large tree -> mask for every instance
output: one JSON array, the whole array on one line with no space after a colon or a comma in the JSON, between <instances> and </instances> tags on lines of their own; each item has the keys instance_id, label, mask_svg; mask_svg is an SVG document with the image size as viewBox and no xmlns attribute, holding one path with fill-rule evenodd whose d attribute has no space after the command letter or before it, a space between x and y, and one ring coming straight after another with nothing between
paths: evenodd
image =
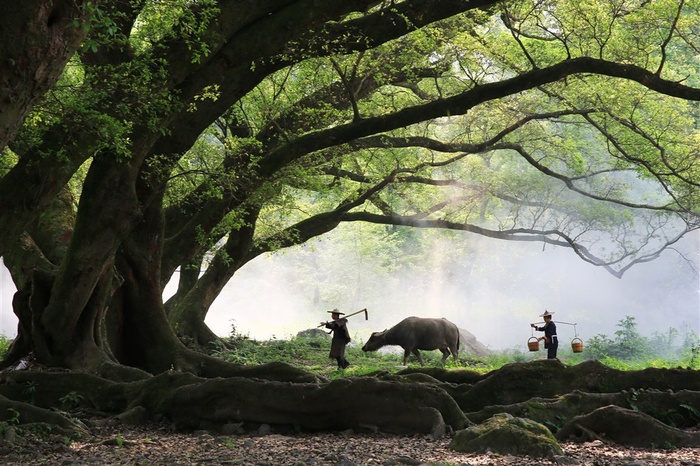
<instances>
[{"instance_id":1,"label":"large tree","mask_svg":"<svg viewBox=\"0 0 700 466\"><path fill-rule=\"evenodd\" d=\"M612 1L608 2L462 0L350 1L282 0L107 0L53 10L69 15L45 18L52 27L18 43L1 42L0 57L6 64L22 54L36 56L35 69L61 69L75 50L59 81L38 100L56 73L34 73L19 84L12 68L3 68L0 83L12 82L24 97L17 111L9 93L2 102L3 164L0 251L19 289L12 303L19 320L18 334L6 365L30 353L43 364L123 375L125 366L156 374L174 368L207 376L227 373L228 367L183 346L177 334L205 343L215 337L203 322L209 306L239 268L262 253L304 242L345 222L370 222L395 226L454 229L504 239L542 242L570 247L578 256L619 276L633 264L651 260L698 225L698 104L699 99L697 2ZM18 2L3 20L21 31L19 21L40 9L34 2ZM179 269L178 292L165 304L162 289ZM39 45L52 47L49 53L36 55Z\"/></svg>"}]
</instances>

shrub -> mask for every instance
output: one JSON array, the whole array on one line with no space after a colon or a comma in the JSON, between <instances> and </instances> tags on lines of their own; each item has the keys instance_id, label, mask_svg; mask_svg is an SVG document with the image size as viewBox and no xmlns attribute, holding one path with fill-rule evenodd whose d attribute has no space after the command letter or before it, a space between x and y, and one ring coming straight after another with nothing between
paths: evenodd
<instances>
[{"instance_id":1,"label":"shrub","mask_svg":"<svg viewBox=\"0 0 700 466\"><path fill-rule=\"evenodd\" d=\"M690 329L686 329L682 335L678 329L670 328L664 332L654 332L649 339L641 335L637 330L637 324L634 317L627 316L618 323L619 330L615 332L615 339L601 334L595 336L588 341L585 352L587 359L596 359L611 367L622 368L666 367L681 366L695 367L700 361L700 342L696 333Z\"/></svg>"},{"instance_id":2,"label":"shrub","mask_svg":"<svg viewBox=\"0 0 700 466\"><path fill-rule=\"evenodd\" d=\"M12 342L12 340L7 338L5 335L0 335L0 360L4 359L10 346Z\"/></svg>"}]
</instances>

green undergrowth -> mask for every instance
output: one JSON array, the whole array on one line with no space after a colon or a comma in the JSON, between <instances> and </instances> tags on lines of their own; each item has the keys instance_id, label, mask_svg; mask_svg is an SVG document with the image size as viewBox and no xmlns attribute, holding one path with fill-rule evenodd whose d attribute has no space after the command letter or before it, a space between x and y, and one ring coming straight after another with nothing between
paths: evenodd
<instances>
[{"instance_id":1,"label":"green undergrowth","mask_svg":"<svg viewBox=\"0 0 700 466\"><path fill-rule=\"evenodd\" d=\"M337 369L336 363L328 358L331 338L326 332L316 329L304 332L289 339L256 340L241 334L232 326L231 335L207 348L207 352L221 359L238 364L255 365L276 362L283 362L332 379L346 376L370 374L380 371L395 372L402 369L403 351L397 347L387 347L379 351L366 353L361 350L364 341L353 341L346 347L346 357L352 366L344 370ZM597 335L585 342L583 353L574 353L568 345L561 345L558 354L559 360L566 365L575 365L587 360L594 359L612 368L622 370L639 370L647 368L673 368L680 367L700 369L700 341L693 331L681 333L673 329L647 337L640 335L634 318L627 317L618 323L619 330L613 336ZM544 350L531 352L519 348L491 351L487 356L478 357L461 352L457 363L449 358L443 367L455 370L470 370L482 373L493 371L507 364L547 358ZM441 353L437 351L421 351L426 367L441 366ZM0 334L0 358L4 357L12 340ZM412 354L407 365L418 368L418 361Z\"/></svg>"},{"instance_id":2,"label":"green undergrowth","mask_svg":"<svg viewBox=\"0 0 700 466\"><path fill-rule=\"evenodd\" d=\"M388 347L377 352L362 352L363 341L353 341L346 347L346 357L351 364L348 369L338 370L335 361L329 359L330 337L322 332L309 336L299 336L288 339L275 339L260 341L233 333L225 340L228 349L219 347L212 351L213 355L230 362L253 365L275 362L281 362L301 367L310 372L332 378L369 374L379 371L395 372L402 369L403 351L397 347ZM700 368L700 356L697 348L678 353L678 357L640 357L633 360L606 356L598 357L601 347L589 352L584 348L583 353L574 353L571 347L563 346L559 350L558 357L561 362L568 365L575 365L590 359L597 359L602 363L610 367L621 370L638 370L650 367L664 368L681 367ZM444 364L445 369L460 370L470 370L482 373L490 372L510 363L523 362L546 358L546 351L530 352L515 348L491 352L488 356L478 357L461 353L456 363L451 358ZM441 353L437 351L421 351L426 367L443 367L441 363ZM419 367L418 361L412 355L407 364L411 367Z\"/></svg>"},{"instance_id":3,"label":"green undergrowth","mask_svg":"<svg viewBox=\"0 0 700 466\"><path fill-rule=\"evenodd\" d=\"M10 345L12 342L12 340L8 338L4 335L0 335L0 360L4 357L8 350Z\"/></svg>"}]
</instances>

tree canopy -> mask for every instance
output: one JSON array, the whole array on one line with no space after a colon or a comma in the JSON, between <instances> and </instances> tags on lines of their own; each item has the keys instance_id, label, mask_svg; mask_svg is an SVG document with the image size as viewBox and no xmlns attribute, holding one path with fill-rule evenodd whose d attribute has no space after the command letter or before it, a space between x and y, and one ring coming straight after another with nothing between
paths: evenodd
<instances>
[{"instance_id":1,"label":"tree canopy","mask_svg":"<svg viewBox=\"0 0 700 466\"><path fill-rule=\"evenodd\" d=\"M698 226L700 46L698 1L366 0L334 2L311 0L112 0L96 1L4 2L0 28L0 57L7 65L0 73L0 149L2 153L0 188L0 252L18 288L12 305L19 319L19 332L5 365L31 353L44 364L124 375L125 367L156 374L173 368L206 376L226 373L226 367L185 347L178 336L203 344L217 337L203 324L208 308L237 270L258 255L308 241L346 222L368 222L392 227L442 228L516 241L534 241L568 247L582 259L620 276L635 264L652 260ZM179 270L178 293L163 303L163 288Z\"/></svg>"}]
</instances>

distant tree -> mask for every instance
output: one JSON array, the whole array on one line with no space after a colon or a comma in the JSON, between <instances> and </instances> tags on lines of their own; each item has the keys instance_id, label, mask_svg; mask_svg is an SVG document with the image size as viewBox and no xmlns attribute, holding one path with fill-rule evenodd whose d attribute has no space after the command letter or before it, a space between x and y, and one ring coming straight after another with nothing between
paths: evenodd
<instances>
[{"instance_id":1,"label":"distant tree","mask_svg":"<svg viewBox=\"0 0 700 466\"><path fill-rule=\"evenodd\" d=\"M571 248L578 256L619 276L634 264L652 260L698 225L698 105L700 99L695 2L522 2L437 0L320 2L312 0L243 1L185 0L109 0L83 3L62 22L56 14L45 19L63 35L77 41L71 31L87 31L87 36L57 83L38 103L32 78L20 85L27 111L15 111L7 131L0 191L0 250L18 288L13 304L20 330L4 364L31 353L44 364L123 375L127 366L153 373L176 369L208 376L221 374L227 368L181 344L177 334L201 345L217 338L203 322L208 308L241 266L263 253L303 243L346 222L370 222L407 237L403 227L441 228L515 241L536 241ZM52 29L17 45L33 51L43 41L63 50L44 55L52 69L60 69L74 49L50 40ZM37 2L16 2L14 22L37 13ZM179 270L177 294L163 304L163 289ZM6 63L18 53L3 45L0 57ZM13 69L0 70L0 83L9 82Z\"/></svg>"},{"instance_id":2,"label":"distant tree","mask_svg":"<svg viewBox=\"0 0 700 466\"><path fill-rule=\"evenodd\" d=\"M615 331L615 350L613 356L629 360L633 360L641 357L649 353L649 347L648 340L638 332L638 325L635 318L627 315L625 318L619 321L618 326L619 330Z\"/></svg>"},{"instance_id":3,"label":"distant tree","mask_svg":"<svg viewBox=\"0 0 700 466\"><path fill-rule=\"evenodd\" d=\"M654 331L650 339L650 346L654 351L657 354L665 358L678 356L679 349L681 352L684 350L683 341L678 341L681 335L678 329L671 327L662 332L660 331Z\"/></svg>"}]
</instances>

